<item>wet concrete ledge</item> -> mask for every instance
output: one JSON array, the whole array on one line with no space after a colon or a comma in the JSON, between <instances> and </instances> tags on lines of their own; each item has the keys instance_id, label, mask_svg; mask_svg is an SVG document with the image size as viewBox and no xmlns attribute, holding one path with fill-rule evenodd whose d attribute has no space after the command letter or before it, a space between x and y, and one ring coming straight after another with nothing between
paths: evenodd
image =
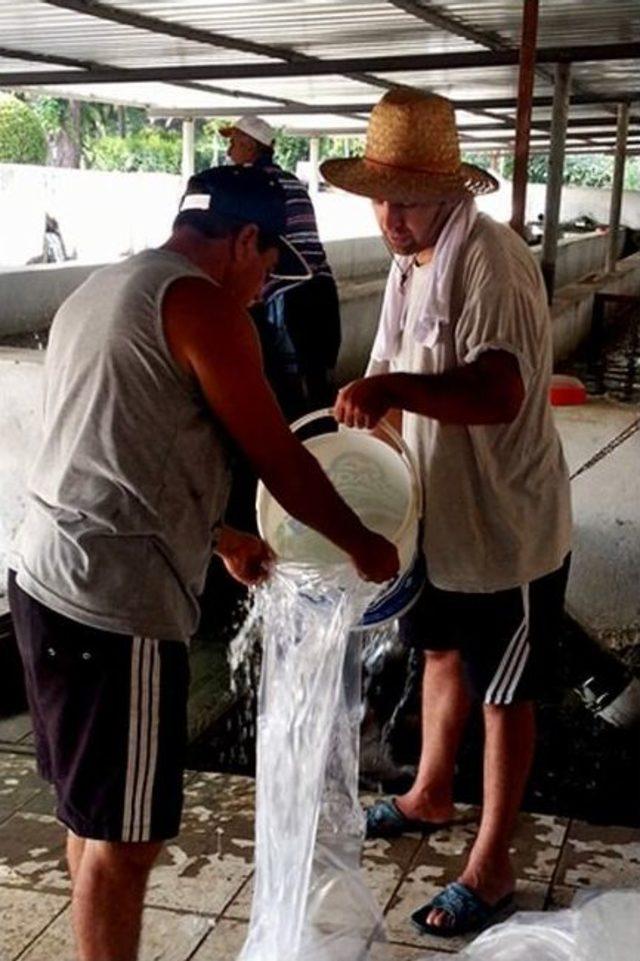
<instances>
[{"instance_id":1,"label":"wet concrete ledge","mask_svg":"<svg viewBox=\"0 0 640 961\"><path fill-rule=\"evenodd\" d=\"M617 262L615 270L610 272L603 271L595 272L557 290L552 307L553 336L554 340L554 357L556 361L564 359L572 354L589 335L591 328L594 298L597 293L640 294L640 253L636 253Z\"/></svg>"}]
</instances>

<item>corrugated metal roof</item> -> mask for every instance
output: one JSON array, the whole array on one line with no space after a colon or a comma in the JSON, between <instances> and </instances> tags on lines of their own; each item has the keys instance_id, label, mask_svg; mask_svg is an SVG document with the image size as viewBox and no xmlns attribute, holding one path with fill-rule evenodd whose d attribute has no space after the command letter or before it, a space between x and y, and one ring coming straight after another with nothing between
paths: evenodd
<instances>
[{"instance_id":1,"label":"corrugated metal roof","mask_svg":"<svg viewBox=\"0 0 640 961\"><path fill-rule=\"evenodd\" d=\"M390 83L407 83L463 100L517 97L518 65L446 67L461 54L518 48L521 31L523 0L338 0L95 0L0 0L0 86L9 86L13 75L42 78L41 87L64 95L146 105L158 111L232 114L246 111L281 110L282 116L270 115L271 122L309 131L363 129L368 109ZM538 47L640 43L640 0L540 0ZM638 59L575 63L572 69L573 89L583 96L596 93L640 99ZM595 120L594 126L570 129L570 142L595 142L594 131L610 142L615 129L610 122L614 107L595 103L571 106L571 117ZM503 111L507 123L495 119L498 110L460 111L460 123L488 125L486 130L466 130L469 144L494 138L500 144L511 135L514 109ZM342 73L288 77L259 76L260 69L289 61L318 61L350 58L357 61ZM390 73L373 72L366 58L444 54L436 69L405 69ZM228 68L245 65L256 72L243 78L199 79L196 85L188 82L192 68ZM552 96L553 65L537 70L535 96ZM118 83L88 83L91 68L119 69ZM548 107L534 109L534 133L541 143L552 112ZM124 70L151 68L144 82L127 82ZM163 82L163 70L182 67L181 81ZM79 81L68 72L76 67Z\"/></svg>"}]
</instances>

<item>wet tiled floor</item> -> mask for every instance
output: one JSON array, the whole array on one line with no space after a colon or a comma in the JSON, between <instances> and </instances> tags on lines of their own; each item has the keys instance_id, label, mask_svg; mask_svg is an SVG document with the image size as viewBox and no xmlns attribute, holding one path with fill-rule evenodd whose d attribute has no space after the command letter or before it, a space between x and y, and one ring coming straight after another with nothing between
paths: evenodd
<instances>
[{"instance_id":1,"label":"wet tiled floor","mask_svg":"<svg viewBox=\"0 0 640 961\"><path fill-rule=\"evenodd\" d=\"M152 875L147 896L141 961L234 961L244 940L251 901L254 786L250 779L217 774L189 773L181 839L168 845ZM69 922L69 887L64 862L64 831L53 816L50 790L36 777L33 758L4 752L0 756L0 948L0 961L74 961ZM513 848L518 877L517 908L534 910L569 906L576 890L583 887L640 886L640 829L595 826L556 817L522 814ZM371 961L426 961L434 950L456 952L463 940L450 940L443 944L414 933L408 921L409 914L458 873L476 828L476 810L460 806L458 823L424 838L416 836L366 843L364 867L368 882L385 911L389 945L374 949Z\"/></svg>"}]
</instances>

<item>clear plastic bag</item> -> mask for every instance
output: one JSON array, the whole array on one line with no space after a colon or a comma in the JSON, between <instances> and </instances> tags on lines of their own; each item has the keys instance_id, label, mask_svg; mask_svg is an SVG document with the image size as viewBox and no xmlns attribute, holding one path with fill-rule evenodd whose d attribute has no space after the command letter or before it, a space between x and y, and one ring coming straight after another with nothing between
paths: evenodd
<instances>
[{"instance_id":1,"label":"clear plastic bag","mask_svg":"<svg viewBox=\"0 0 640 961\"><path fill-rule=\"evenodd\" d=\"M366 961L371 943L381 937L382 921L379 909L359 869L365 824L358 798L358 759L361 712L361 639L349 629L358 622L376 590L358 579L354 571L337 575L334 587L326 577L323 584L301 585L302 570L293 578L282 569L256 599L263 630L263 660L258 705L258 749L255 876L254 896L248 937L238 961ZM347 590L341 589L346 575L353 581Z\"/></svg>"},{"instance_id":2,"label":"clear plastic bag","mask_svg":"<svg viewBox=\"0 0 640 961\"><path fill-rule=\"evenodd\" d=\"M574 903L577 916L576 945L576 961L640 961L640 889L616 889L591 895L579 896Z\"/></svg>"},{"instance_id":3,"label":"clear plastic bag","mask_svg":"<svg viewBox=\"0 0 640 961\"><path fill-rule=\"evenodd\" d=\"M616 889L603 892L579 892L571 909L552 912L523 912L515 914L507 921L484 932L459 954L431 954L422 961L640 961L640 889Z\"/></svg>"}]
</instances>

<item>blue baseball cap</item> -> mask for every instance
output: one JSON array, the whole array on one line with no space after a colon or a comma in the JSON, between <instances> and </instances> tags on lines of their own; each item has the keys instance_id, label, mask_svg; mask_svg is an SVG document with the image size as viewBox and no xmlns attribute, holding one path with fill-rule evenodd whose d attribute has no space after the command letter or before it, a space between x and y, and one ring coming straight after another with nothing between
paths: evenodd
<instances>
[{"instance_id":1,"label":"blue baseball cap","mask_svg":"<svg viewBox=\"0 0 640 961\"><path fill-rule=\"evenodd\" d=\"M302 280L311 278L311 271L304 258L286 238L286 195L278 180L257 167L238 165L226 165L207 169L191 177L180 203L179 213L197 212L201 215L210 212L243 223L253 223L262 231L272 237L279 254L278 261L271 273L272 278L287 280Z\"/></svg>"}]
</instances>

